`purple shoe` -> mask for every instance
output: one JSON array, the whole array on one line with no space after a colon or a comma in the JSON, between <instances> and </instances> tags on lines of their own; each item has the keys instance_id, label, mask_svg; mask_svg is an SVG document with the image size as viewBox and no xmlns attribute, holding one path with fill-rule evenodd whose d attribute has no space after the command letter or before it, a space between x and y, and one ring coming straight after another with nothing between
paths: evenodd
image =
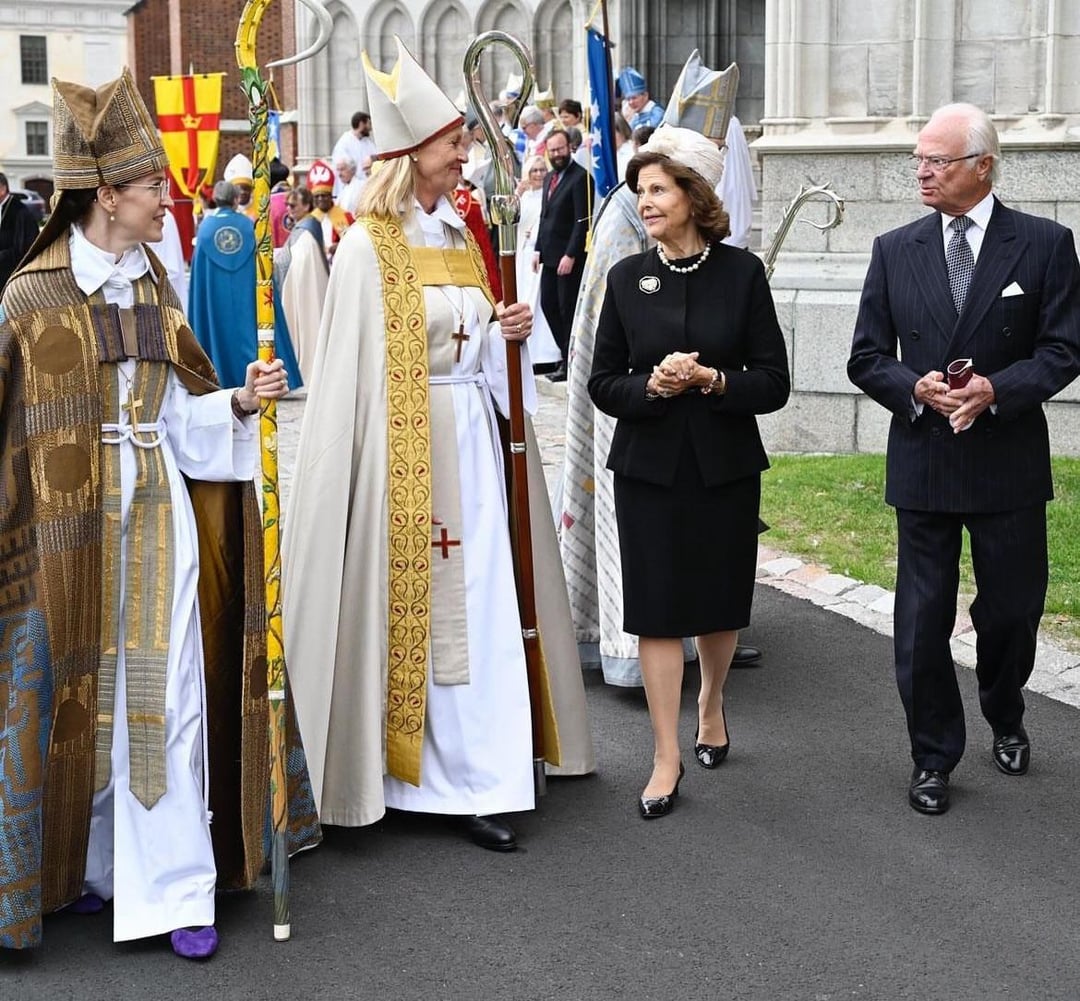
<instances>
[{"instance_id":1,"label":"purple shoe","mask_svg":"<svg viewBox=\"0 0 1080 1001\"><path fill-rule=\"evenodd\" d=\"M94 893L86 893L79 898L67 908L69 913L81 915L92 915L100 913L105 908L105 902L102 897Z\"/></svg>"},{"instance_id":2,"label":"purple shoe","mask_svg":"<svg viewBox=\"0 0 1080 1001\"><path fill-rule=\"evenodd\" d=\"M205 926L196 928L182 928L172 931L170 938L172 948L175 954L183 958L194 959L205 959L210 957L216 952L219 942L218 934L213 926Z\"/></svg>"}]
</instances>

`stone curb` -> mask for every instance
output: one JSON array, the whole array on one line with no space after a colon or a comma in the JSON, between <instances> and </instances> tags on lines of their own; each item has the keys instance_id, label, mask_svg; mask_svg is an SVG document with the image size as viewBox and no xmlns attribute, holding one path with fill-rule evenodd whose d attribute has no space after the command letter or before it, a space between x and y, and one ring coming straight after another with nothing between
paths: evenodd
<instances>
[{"instance_id":1,"label":"stone curb","mask_svg":"<svg viewBox=\"0 0 1080 1001\"><path fill-rule=\"evenodd\" d=\"M893 594L883 588L830 572L824 568L804 563L802 559L759 545L757 578L758 582L847 617L883 635L893 636ZM1036 663L1026 689L1080 708L1080 655L1061 649L1041 639L1037 642ZM959 612L951 643L953 657L957 664L973 669L976 661L976 635L967 614Z\"/></svg>"}]
</instances>

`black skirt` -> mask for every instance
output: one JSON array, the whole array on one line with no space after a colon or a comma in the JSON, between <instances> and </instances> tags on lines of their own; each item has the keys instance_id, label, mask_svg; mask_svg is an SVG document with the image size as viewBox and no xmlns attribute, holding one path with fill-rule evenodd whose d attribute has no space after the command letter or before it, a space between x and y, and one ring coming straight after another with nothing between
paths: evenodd
<instances>
[{"instance_id":1,"label":"black skirt","mask_svg":"<svg viewBox=\"0 0 1080 1001\"><path fill-rule=\"evenodd\" d=\"M616 474L614 478L616 512L621 555L625 632L648 637L686 637L742 628L749 624L757 562L760 474L714 487L704 486L691 442L685 442L674 482L669 488Z\"/></svg>"}]
</instances>

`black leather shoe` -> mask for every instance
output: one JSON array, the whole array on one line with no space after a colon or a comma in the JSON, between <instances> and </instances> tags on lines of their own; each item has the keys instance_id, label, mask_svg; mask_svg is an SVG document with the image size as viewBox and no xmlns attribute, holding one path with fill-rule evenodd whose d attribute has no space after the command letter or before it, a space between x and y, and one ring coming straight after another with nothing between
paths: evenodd
<instances>
[{"instance_id":1,"label":"black leather shoe","mask_svg":"<svg viewBox=\"0 0 1080 1001\"><path fill-rule=\"evenodd\" d=\"M669 814L673 810L674 800L678 797L679 785L684 774L684 767L680 761L679 776L671 793L655 797L640 797L639 802L639 812L643 819L655 819Z\"/></svg>"},{"instance_id":2,"label":"black leather shoe","mask_svg":"<svg viewBox=\"0 0 1080 1001\"><path fill-rule=\"evenodd\" d=\"M730 747L730 736L728 732L728 741L723 745L711 745L696 742L699 731L695 731L694 753L698 762L702 767L710 770L719 767L727 757ZM722 717L724 721L725 730L727 734L726 712L722 706Z\"/></svg>"},{"instance_id":3,"label":"black leather shoe","mask_svg":"<svg viewBox=\"0 0 1080 1001\"><path fill-rule=\"evenodd\" d=\"M565 365L559 365L555 370L547 375L546 378L553 383L565 382L567 379L567 369Z\"/></svg>"},{"instance_id":4,"label":"black leather shoe","mask_svg":"<svg viewBox=\"0 0 1080 1001\"><path fill-rule=\"evenodd\" d=\"M908 796L909 804L918 812L930 815L942 814L949 809L949 773L944 771L920 769L917 765L913 772Z\"/></svg>"},{"instance_id":5,"label":"black leather shoe","mask_svg":"<svg viewBox=\"0 0 1080 1001\"><path fill-rule=\"evenodd\" d=\"M506 852L516 849L517 845L515 832L503 818L497 815L464 817L461 824L476 846L495 851Z\"/></svg>"},{"instance_id":6,"label":"black leather shoe","mask_svg":"<svg viewBox=\"0 0 1080 1001\"><path fill-rule=\"evenodd\" d=\"M732 659L731 666L735 668L747 667L757 663L761 660L762 654L761 650L753 646L743 645L736 645Z\"/></svg>"},{"instance_id":7,"label":"black leather shoe","mask_svg":"<svg viewBox=\"0 0 1080 1001\"><path fill-rule=\"evenodd\" d=\"M1023 775L1028 771L1030 760L1030 741L1025 731L1021 728L1016 732L995 737L992 746L992 757L995 765L1003 774L1016 776Z\"/></svg>"}]
</instances>

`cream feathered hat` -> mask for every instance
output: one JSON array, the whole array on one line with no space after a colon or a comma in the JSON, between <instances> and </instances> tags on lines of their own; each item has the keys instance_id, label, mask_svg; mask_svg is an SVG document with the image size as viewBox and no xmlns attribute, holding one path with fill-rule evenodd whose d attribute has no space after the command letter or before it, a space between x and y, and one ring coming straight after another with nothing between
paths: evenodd
<instances>
[{"instance_id":1,"label":"cream feathered hat","mask_svg":"<svg viewBox=\"0 0 1080 1001\"><path fill-rule=\"evenodd\" d=\"M430 140L464 124L464 116L428 75L404 45L399 36L394 36L398 51L397 62L388 74L374 68L365 51L361 57L365 74L369 83L368 96L374 136L379 150L374 159L393 159L413 152Z\"/></svg>"},{"instance_id":2,"label":"cream feathered hat","mask_svg":"<svg viewBox=\"0 0 1080 1001\"><path fill-rule=\"evenodd\" d=\"M723 171L724 158L721 150L710 140L695 130L662 124L653 133L646 144L639 148L638 153L653 153L667 156L698 173L714 189L719 182Z\"/></svg>"},{"instance_id":3,"label":"cream feathered hat","mask_svg":"<svg viewBox=\"0 0 1080 1001\"><path fill-rule=\"evenodd\" d=\"M728 126L733 113L740 75L738 65L733 62L723 71L711 70L702 63L699 52L696 48L686 62L675 85L663 119L669 125L693 129L718 142L724 142Z\"/></svg>"}]
</instances>

